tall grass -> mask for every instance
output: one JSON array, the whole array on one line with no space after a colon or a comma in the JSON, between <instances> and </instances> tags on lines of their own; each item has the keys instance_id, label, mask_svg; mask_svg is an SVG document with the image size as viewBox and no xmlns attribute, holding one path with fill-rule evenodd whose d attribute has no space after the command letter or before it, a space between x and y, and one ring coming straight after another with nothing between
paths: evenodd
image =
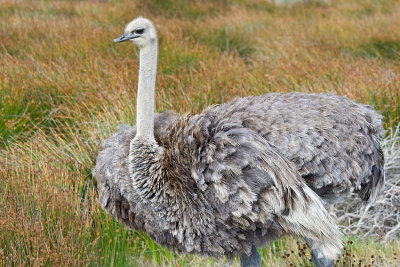
<instances>
[{"instance_id":1,"label":"tall grass","mask_svg":"<svg viewBox=\"0 0 400 267\"><path fill-rule=\"evenodd\" d=\"M258 95L270 92L304 91L309 92L333 92L372 105L384 115L386 128L395 125L400 121L400 85L399 70L400 46L400 3L394 0L368 1L364 0L296 3L291 5L278 5L262 0L204 1L23 1L0 1L0 265L101 265L105 266L144 265L218 265L226 262L185 255L177 255L157 245L143 234L127 229L104 213L97 203L96 186L90 172L101 143L122 123L134 124L138 62L137 51L130 45L114 46L111 40L120 35L125 24L138 15L147 16L155 22L160 36L160 60L158 69L156 107L158 111L173 109L179 112L198 112L210 104L225 102L236 96ZM309 252L290 238L277 241L261 251L264 263L272 265L287 264L309 266ZM386 245L371 241L353 241L351 257L372 265L371 254L375 257L374 264L391 266L396 264L400 251L398 242ZM347 264L345 251L339 264Z\"/></svg>"}]
</instances>

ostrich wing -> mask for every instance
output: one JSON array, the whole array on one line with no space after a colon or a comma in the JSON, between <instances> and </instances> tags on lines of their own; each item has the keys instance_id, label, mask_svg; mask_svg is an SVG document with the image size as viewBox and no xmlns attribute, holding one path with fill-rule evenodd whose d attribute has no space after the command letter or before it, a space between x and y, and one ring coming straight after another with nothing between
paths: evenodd
<instances>
[{"instance_id":1,"label":"ostrich wing","mask_svg":"<svg viewBox=\"0 0 400 267\"><path fill-rule=\"evenodd\" d=\"M359 191L362 198L372 200L383 184L383 156L380 144L383 135L382 118L372 107L357 103L345 97L341 97L330 94L315 94L293 93L288 94L272 93L261 96L235 99L217 108L213 108L208 111L218 117L238 121L245 127L255 131L280 150L285 157L295 164L296 168L310 187L325 200L333 200L354 190Z\"/></svg>"},{"instance_id":2,"label":"ostrich wing","mask_svg":"<svg viewBox=\"0 0 400 267\"><path fill-rule=\"evenodd\" d=\"M264 138L254 131L245 127L234 118L220 117L214 113L206 112L175 124L167 139L161 141L164 151L164 166L180 166L180 168L168 168L168 195L183 196L179 201L184 208L177 211L165 211L172 214L176 235L193 250L207 251L210 255L227 254L236 254L241 251L249 252L252 244L263 245L267 241L288 233L293 235L310 237L319 244L327 255L337 254L340 243L340 235L318 197L305 183L293 165L281 155L277 148L268 143ZM202 242L196 241L195 232L208 233L208 235L198 237ZM210 244L205 247L193 247L193 244ZM195 206L197 210L190 210ZM202 226L201 221L205 222Z\"/></svg>"}]
</instances>

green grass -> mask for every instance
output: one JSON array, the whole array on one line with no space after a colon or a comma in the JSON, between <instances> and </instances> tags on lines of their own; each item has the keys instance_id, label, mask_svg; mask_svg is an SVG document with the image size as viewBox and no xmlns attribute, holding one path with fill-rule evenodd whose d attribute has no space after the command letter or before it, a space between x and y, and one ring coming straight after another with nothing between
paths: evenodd
<instances>
[{"instance_id":1,"label":"green grass","mask_svg":"<svg viewBox=\"0 0 400 267\"><path fill-rule=\"evenodd\" d=\"M2 92L0 92L0 147L5 145L10 139L18 138L19 135L30 131L37 125L43 126L48 125L48 120L45 119L49 114L51 108L49 104L45 102L44 98L46 98L43 94L40 89L29 91L16 95L12 89L7 89L10 87L2 87L4 88Z\"/></svg>"},{"instance_id":2,"label":"green grass","mask_svg":"<svg viewBox=\"0 0 400 267\"><path fill-rule=\"evenodd\" d=\"M385 59L398 60L400 57L400 40L392 40L369 40L368 42L357 47L348 49L349 52L354 55L369 58L381 58Z\"/></svg>"},{"instance_id":3,"label":"green grass","mask_svg":"<svg viewBox=\"0 0 400 267\"><path fill-rule=\"evenodd\" d=\"M192 34L192 35L198 42L207 44L208 46L212 47L221 53L234 53L238 54L242 58L247 58L251 53L255 52L254 44L254 40L252 40L253 31L251 25L241 25L240 27L229 25L224 25L223 27L215 29L203 29L203 31Z\"/></svg>"}]
</instances>

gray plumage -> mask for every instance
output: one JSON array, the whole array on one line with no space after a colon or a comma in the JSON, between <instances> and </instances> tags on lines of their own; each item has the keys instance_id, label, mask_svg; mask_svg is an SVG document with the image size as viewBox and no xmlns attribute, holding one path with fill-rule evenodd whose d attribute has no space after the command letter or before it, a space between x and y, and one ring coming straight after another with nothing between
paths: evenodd
<instances>
[{"instance_id":1,"label":"gray plumage","mask_svg":"<svg viewBox=\"0 0 400 267\"><path fill-rule=\"evenodd\" d=\"M368 200L372 195L372 200L383 184L383 155L380 144L383 135L382 118L371 106L359 104L345 97L341 97L329 94L314 94L294 93L288 94L274 93L261 96L236 99L218 108L218 112L225 112L235 118L243 120L243 125L257 132L278 149L284 156L295 164L296 168L307 183L314 191L328 203L332 203L336 200L353 191L358 191L363 200ZM180 116L172 111L167 111L156 117L155 126L157 140L166 135ZM118 145L128 149L130 141L135 135L136 131L135 127L124 126L117 136L131 135Z\"/></svg>"},{"instance_id":2,"label":"gray plumage","mask_svg":"<svg viewBox=\"0 0 400 267\"><path fill-rule=\"evenodd\" d=\"M306 186L292 163L285 159L279 150L268 142L256 131L248 127L252 120L259 126L258 121L244 103L249 100L263 100L263 96L233 101L219 107L209 108L201 114L190 116L181 116L169 111L155 117L155 137L159 147L144 140L130 144L136 133L135 127L121 126L120 131L108 139L98 157L93 173L98 182L100 205L112 215L133 228L146 231L153 240L176 251L201 254L218 257L224 255L230 257L243 252L250 253L253 244L260 246L271 240L286 234L311 237L316 242L315 246L323 250L325 255L331 256L337 254L340 246L340 235L316 195Z\"/></svg>"},{"instance_id":3,"label":"gray plumage","mask_svg":"<svg viewBox=\"0 0 400 267\"><path fill-rule=\"evenodd\" d=\"M315 94L295 93L285 94L275 93L261 96L236 99L221 106L220 111L234 114L244 121L244 126L256 131L279 150L285 157L295 164L297 170L312 189L329 204L353 191L358 191L363 200L373 200L382 187L384 178L383 167L384 162L381 144L383 134L382 117L370 106L357 103L345 97L336 96L331 94Z\"/></svg>"}]
</instances>

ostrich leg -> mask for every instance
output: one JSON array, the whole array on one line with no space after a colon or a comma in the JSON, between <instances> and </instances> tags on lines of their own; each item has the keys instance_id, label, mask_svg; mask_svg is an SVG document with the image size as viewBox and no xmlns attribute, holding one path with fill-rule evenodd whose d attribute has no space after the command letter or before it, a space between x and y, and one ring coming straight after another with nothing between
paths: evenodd
<instances>
[{"instance_id":1,"label":"ostrich leg","mask_svg":"<svg viewBox=\"0 0 400 267\"><path fill-rule=\"evenodd\" d=\"M255 246L253 244L252 248L251 253L248 257L245 253L240 254L240 261L241 267L261 267L261 258Z\"/></svg>"},{"instance_id":2,"label":"ostrich leg","mask_svg":"<svg viewBox=\"0 0 400 267\"><path fill-rule=\"evenodd\" d=\"M312 249L312 243L311 239L307 238L304 238L307 244L310 248L312 252L312 261L315 265L317 267L334 267L334 261L325 257L315 249Z\"/></svg>"}]
</instances>

